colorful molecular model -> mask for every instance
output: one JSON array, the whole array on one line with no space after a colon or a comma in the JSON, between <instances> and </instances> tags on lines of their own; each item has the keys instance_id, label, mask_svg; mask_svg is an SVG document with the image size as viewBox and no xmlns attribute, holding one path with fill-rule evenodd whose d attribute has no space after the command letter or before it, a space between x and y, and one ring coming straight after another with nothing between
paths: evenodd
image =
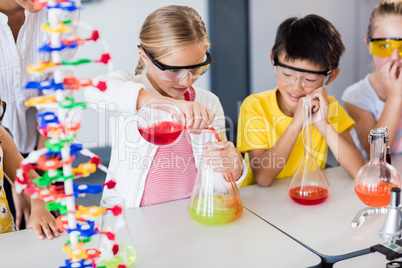
<instances>
[{"instance_id":1,"label":"colorful molecular model","mask_svg":"<svg viewBox=\"0 0 402 268\"><path fill-rule=\"evenodd\" d=\"M48 22L42 25L42 30L48 33L51 41L39 48L39 53L44 53L51 59L46 62L39 62L28 67L29 72L35 74L52 74L52 79L41 81L29 81L25 87L28 91L34 89L43 92L42 96L32 98L26 102L26 106L35 106L38 110L38 131L48 138L43 149L31 152L22 162L20 168L17 172L16 187L17 192L24 192L34 198L39 198L45 201L48 210L57 211L59 215L56 220L58 230L68 232L69 238L62 250L69 255L62 268L79 267L107 267L100 265L119 255L119 246L115 241L115 234L118 230L102 232L95 224L94 217L100 216L106 211L111 211L119 221L124 220L123 207L118 205L110 208L76 206L75 199L89 194L97 194L103 191L103 187L114 188L117 183L112 179L101 185L78 184L73 181L81 177L87 177L98 168L104 172L109 173L106 167L101 164L100 158L75 141L75 136L81 125L79 116L75 115L77 111L86 107L85 103L75 102L73 93L88 86L96 87L103 92L107 87L105 82L94 82L89 79L80 79L65 75L71 72L74 66L93 62L106 64L110 67L111 63L107 47L96 30L85 24L67 18L78 11L79 7L73 0L38 0L34 3L37 9L47 9L48 17ZM74 61L62 61L62 52L76 49L87 42L100 42L104 43L105 51L98 60L82 59ZM84 250L83 245L91 240L92 235L100 234L103 241L106 240L108 245L100 250L92 248ZM66 34L74 32L74 28L83 27L92 32L90 38L63 38ZM73 163L79 154L89 157L89 162L73 167ZM44 176L34 179L29 174L34 170L43 170ZM121 268L126 267L127 261L115 266Z\"/></svg>"}]
</instances>

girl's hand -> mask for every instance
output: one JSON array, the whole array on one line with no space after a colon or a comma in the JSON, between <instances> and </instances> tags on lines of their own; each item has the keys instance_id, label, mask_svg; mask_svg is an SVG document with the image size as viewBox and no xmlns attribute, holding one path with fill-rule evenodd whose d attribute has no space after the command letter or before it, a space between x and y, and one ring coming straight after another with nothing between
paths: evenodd
<instances>
[{"instance_id":1,"label":"girl's hand","mask_svg":"<svg viewBox=\"0 0 402 268\"><path fill-rule=\"evenodd\" d=\"M198 102L192 102L180 100L173 100L179 107L185 116L186 122L186 129L191 133L196 134L200 134L202 130L212 124L215 116L215 112Z\"/></svg>"},{"instance_id":2,"label":"girl's hand","mask_svg":"<svg viewBox=\"0 0 402 268\"><path fill-rule=\"evenodd\" d=\"M43 201L35 198L32 202L31 216L30 217L27 224L27 227L32 228L40 240L44 239L43 232L50 241L53 237L57 237L60 235L55 223L55 219L51 213L47 210Z\"/></svg>"},{"instance_id":3,"label":"girl's hand","mask_svg":"<svg viewBox=\"0 0 402 268\"><path fill-rule=\"evenodd\" d=\"M380 72L380 77L382 82L383 88L383 90L387 98L387 99L392 98L402 98L402 76L401 72L402 68L402 59L400 60L392 60L386 63L381 67Z\"/></svg>"},{"instance_id":4,"label":"girl's hand","mask_svg":"<svg viewBox=\"0 0 402 268\"><path fill-rule=\"evenodd\" d=\"M311 100L312 106L312 122L316 128L320 131L320 129L322 130L328 123L328 116L329 100L327 94L327 89L322 87L321 87L307 95L313 99Z\"/></svg>"},{"instance_id":5,"label":"girl's hand","mask_svg":"<svg viewBox=\"0 0 402 268\"><path fill-rule=\"evenodd\" d=\"M204 151L203 156L206 158L205 163L214 166L213 171L220 173L228 172L232 172L235 180L236 180L241 176L243 169L243 159L239 151L235 147L233 143L228 141L222 141L220 142L208 142L204 147Z\"/></svg>"}]
</instances>

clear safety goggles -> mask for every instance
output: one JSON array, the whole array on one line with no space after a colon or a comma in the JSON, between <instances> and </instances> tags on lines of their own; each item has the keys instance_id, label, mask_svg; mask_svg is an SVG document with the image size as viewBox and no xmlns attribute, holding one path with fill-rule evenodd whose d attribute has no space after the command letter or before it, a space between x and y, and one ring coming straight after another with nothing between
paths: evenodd
<instances>
[{"instance_id":1,"label":"clear safety goggles","mask_svg":"<svg viewBox=\"0 0 402 268\"><path fill-rule=\"evenodd\" d=\"M274 60L274 72L277 78L284 82L288 84L294 84L299 78L302 86L308 88L318 88L324 86L328 80L330 74L333 70L323 71L314 71L302 69L286 65L280 63L276 60Z\"/></svg>"},{"instance_id":2,"label":"clear safety goggles","mask_svg":"<svg viewBox=\"0 0 402 268\"><path fill-rule=\"evenodd\" d=\"M379 38L371 39L372 38L368 39L369 43L369 50L372 55L383 57L390 57L396 48L398 50L400 58L401 56L402 58L402 39L396 38Z\"/></svg>"},{"instance_id":3,"label":"clear safety goggles","mask_svg":"<svg viewBox=\"0 0 402 268\"><path fill-rule=\"evenodd\" d=\"M212 63L212 59L210 53L207 51L205 56L206 58L204 62L196 65L184 66L171 66L163 64L154 59L144 48L141 44L138 47L143 49L146 54L154 65L160 70L160 78L165 81L176 82L183 80L188 74L193 81L198 78L206 72L209 68Z\"/></svg>"}]
</instances>

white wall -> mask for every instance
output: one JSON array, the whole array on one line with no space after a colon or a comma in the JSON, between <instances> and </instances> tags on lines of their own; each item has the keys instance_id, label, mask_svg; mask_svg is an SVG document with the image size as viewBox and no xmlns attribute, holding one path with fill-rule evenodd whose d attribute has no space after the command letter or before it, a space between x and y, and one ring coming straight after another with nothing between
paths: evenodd
<instances>
[{"instance_id":1,"label":"white wall","mask_svg":"<svg viewBox=\"0 0 402 268\"><path fill-rule=\"evenodd\" d=\"M151 12L160 7L173 4L190 6L198 12L204 21L208 30L208 5L207 0L171 0L167 1L159 0L99 0L101 1L85 4L83 6L80 20L89 24L98 29L101 36L108 43L115 70L122 70L133 74L139 57L137 45L140 43L138 37L143 21ZM109 133L107 125L107 120L103 115L89 109L83 112L83 120L82 127L78 134L77 140L83 143L85 147L95 147L109 145ZM101 65L91 64L80 66L76 72L76 77L85 77L92 78L98 75L108 73L107 67ZM97 58L102 51L99 44L95 45L88 44L88 46L84 46L77 51L76 58ZM195 85L209 90L210 86L210 77L208 72L196 81ZM89 34L83 30L81 34L84 38ZM83 98L79 94L78 99Z\"/></svg>"},{"instance_id":2,"label":"white wall","mask_svg":"<svg viewBox=\"0 0 402 268\"><path fill-rule=\"evenodd\" d=\"M273 69L270 60L270 54L274 41L277 28L282 21L289 17L295 16L299 17L314 13L322 16L334 24L336 28L340 31L346 50L340 61L340 67L341 71L337 79L328 86L329 94L335 96L340 102L342 93L346 87L352 84L365 76L371 69L371 57L363 40L365 39L370 14L375 5L379 0L286 0L277 1L256 0L250 0L250 20L251 74L251 92L255 93L276 88L276 80L273 74Z\"/></svg>"}]
</instances>

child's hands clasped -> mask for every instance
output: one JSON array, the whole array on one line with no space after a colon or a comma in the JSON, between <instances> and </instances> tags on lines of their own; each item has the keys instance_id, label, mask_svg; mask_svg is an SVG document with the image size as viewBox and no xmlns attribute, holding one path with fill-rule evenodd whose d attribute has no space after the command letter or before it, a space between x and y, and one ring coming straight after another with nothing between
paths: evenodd
<instances>
[{"instance_id":1,"label":"child's hands clasped","mask_svg":"<svg viewBox=\"0 0 402 268\"><path fill-rule=\"evenodd\" d=\"M328 112L329 100L327 94L327 89L322 87L321 87L306 95L306 97L311 97L312 113L312 122L316 128L320 131L328 124ZM298 130L301 131L303 127L303 100L304 99L300 98L296 111L293 118L292 123L296 125Z\"/></svg>"},{"instance_id":2,"label":"child's hands clasped","mask_svg":"<svg viewBox=\"0 0 402 268\"><path fill-rule=\"evenodd\" d=\"M312 111L312 122L317 129L322 133L324 129L328 123L328 115L329 101L326 88L320 87L311 93L307 95L307 96L311 97Z\"/></svg>"},{"instance_id":3,"label":"child's hands clasped","mask_svg":"<svg viewBox=\"0 0 402 268\"><path fill-rule=\"evenodd\" d=\"M232 172L235 179L236 180L241 176L243 168L243 159L240 153L236 148L232 142L226 141L222 141L220 142L209 142L204 145L204 151L203 155L205 158L205 164L213 165L213 171L221 173L228 172Z\"/></svg>"}]
</instances>

